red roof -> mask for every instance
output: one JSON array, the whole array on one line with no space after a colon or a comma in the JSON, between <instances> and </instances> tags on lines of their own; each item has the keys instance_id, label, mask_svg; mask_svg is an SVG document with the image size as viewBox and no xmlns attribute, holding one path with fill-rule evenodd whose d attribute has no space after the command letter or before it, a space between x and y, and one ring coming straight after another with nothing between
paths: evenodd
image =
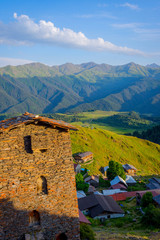
<instances>
[{"instance_id":1,"label":"red roof","mask_svg":"<svg viewBox=\"0 0 160 240\"><path fill-rule=\"evenodd\" d=\"M80 223L92 224L90 222L80 210L79 211L79 219Z\"/></svg>"},{"instance_id":2,"label":"red roof","mask_svg":"<svg viewBox=\"0 0 160 240\"><path fill-rule=\"evenodd\" d=\"M126 200L126 198L132 197L136 196L136 193L138 193L142 196L141 197L147 192L152 192L153 196L154 197L160 194L160 189L154 189L156 190L151 190L139 191L127 192L119 193L112 195L111 195L114 200L117 201L121 201Z\"/></svg>"},{"instance_id":3,"label":"red roof","mask_svg":"<svg viewBox=\"0 0 160 240\"><path fill-rule=\"evenodd\" d=\"M78 130L75 127L63 121L52 119L44 117L42 117L38 115L35 115L27 112L22 115L17 117L12 118L0 121L0 132L5 131L3 130L11 129L15 127L17 127L21 124L25 124L38 122L46 124L51 126L52 127L57 127L65 129L67 129Z\"/></svg>"}]
</instances>

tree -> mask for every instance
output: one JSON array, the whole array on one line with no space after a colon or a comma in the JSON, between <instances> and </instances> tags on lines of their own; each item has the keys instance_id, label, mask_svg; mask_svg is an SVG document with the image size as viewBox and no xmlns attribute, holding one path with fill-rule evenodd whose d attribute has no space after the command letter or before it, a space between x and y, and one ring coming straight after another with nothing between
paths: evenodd
<instances>
[{"instance_id":1,"label":"tree","mask_svg":"<svg viewBox=\"0 0 160 240\"><path fill-rule=\"evenodd\" d=\"M77 173L75 177L76 179L76 184L79 183L80 183L84 182L83 175L81 173Z\"/></svg>"},{"instance_id":2,"label":"tree","mask_svg":"<svg viewBox=\"0 0 160 240\"><path fill-rule=\"evenodd\" d=\"M76 186L77 190L84 190L82 191L87 192L89 187L89 184L85 183L83 177L84 176L80 173L77 173L75 179L76 177Z\"/></svg>"},{"instance_id":3,"label":"tree","mask_svg":"<svg viewBox=\"0 0 160 240\"><path fill-rule=\"evenodd\" d=\"M153 200L153 196L151 192L146 192L143 196L141 200L141 206L144 207L144 208L149 206L149 204L152 204Z\"/></svg>"},{"instance_id":4,"label":"tree","mask_svg":"<svg viewBox=\"0 0 160 240\"><path fill-rule=\"evenodd\" d=\"M107 170L107 176L109 180L111 180L115 178L117 176L119 176L122 177L125 181L126 177L126 176L123 168L121 164L117 162L113 161L110 161L109 164L109 168Z\"/></svg>"}]
</instances>

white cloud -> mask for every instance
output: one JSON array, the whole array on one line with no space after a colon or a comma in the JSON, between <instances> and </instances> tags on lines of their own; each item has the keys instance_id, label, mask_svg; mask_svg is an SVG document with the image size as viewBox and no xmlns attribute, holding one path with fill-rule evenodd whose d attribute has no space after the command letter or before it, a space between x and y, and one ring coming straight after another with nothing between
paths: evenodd
<instances>
[{"instance_id":1,"label":"white cloud","mask_svg":"<svg viewBox=\"0 0 160 240\"><path fill-rule=\"evenodd\" d=\"M33 62L33 61L22 59L12 58L8 58L0 57L0 67L4 67L5 66L10 65L14 66L21 65Z\"/></svg>"},{"instance_id":2,"label":"white cloud","mask_svg":"<svg viewBox=\"0 0 160 240\"><path fill-rule=\"evenodd\" d=\"M125 7L127 7L133 10L139 10L139 9L138 5L134 5L127 2L125 3L120 5L120 6Z\"/></svg>"},{"instance_id":3,"label":"white cloud","mask_svg":"<svg viewBox=\"0 0 160 240\"><path fill-rule=\"evenodd\" d=\"M74 32L73 30L66 28L62 29L55 27L54 23L50 22L51 21L46 22L45 20L40 20L38 24L35 22L26 15L22 15L18 16L15 12L14 17L15 21L10 23L6 25L7 24L0 23L0 44L18 44L16 45L22 44L26 45L39 43L40 44L55 45L64 47L77 48L90 51L109 51L117 53L121 53L131 55L145 55L144 53L138 50L126 47L127 46L118 46L108 41L106 41L102 38L92 39L87 38L82 32Z\"/></svg>"},{"instance_id":4,"label":"white cloud","mask_svg":"<svg viewBox=\"0 0 160 240\"><path fill-rule=\"evenodd\" d=\"M112 14L105 12L101 12L103 13L91 14L86 14L80 15L76 15L76 17L81 18L85 18L83 19L87 18L85 19L96 18L104 18L113 19L117 19L117 17L112 15Z\"/></svg>"},{"instance_id":5,"label":"white cloud","mask_svg":"<svg viewBox=\"0 0 160 240\"><path fill-rule=\"evenodd\" d=\"M131 29L135 29L143 24L137 23L126 23L122 24L118 23L116 24L112 24L113 27L121 29L129 29L127 28Z\"/></svg>"},{"instance_id":6,"label":"white cloud","mask_svg":"<svg viewBox=\"0 0 160 240\"><path fill-rule=\"evenodd\" d=\"M145 25L147 24L139 23L115 23L117 24L112 24L111 26L118 29L127 29L131 30L135 33L140 36L142 40L156 40L160 39L160 29L158 28L147 28L149 27ZM146 26L146 28L143 27Z\"/></svg>"}]
</instances>

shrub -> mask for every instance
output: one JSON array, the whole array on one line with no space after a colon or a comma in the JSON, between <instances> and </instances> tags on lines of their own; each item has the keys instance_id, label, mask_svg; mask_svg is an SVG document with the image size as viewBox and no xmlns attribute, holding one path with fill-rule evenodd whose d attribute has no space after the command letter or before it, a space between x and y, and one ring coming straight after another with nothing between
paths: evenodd
<instances>
[{"instance_id":1,"label":"shrub","mask_svg":"<svg viewBox=\"0 0 160 240\"><path fill-rule=\"evenodd\" d=\"M95 240L95 234L91 227L92 226L90 226L86 224L80 224L80 239L83 240Z\"/></svg>"},{"instance_id":2,"label":"shrub","mask_svg":"<svg viewBox=\"0 0 160 240\"><path fill-rule=\"evenodd\" d=\"M88 192L89 184L85 183L83 177L81 173L77 173L79 174L76 174L76 186L77 190L83 190L84 192Z\"/></svg>"},{"instance_id":3,"label":"shrub","mask_svg":"<svg viewBox=\"0 0 160 240\"><path fill-rule=\"evenodd\" d=\"M108 180L104 180L101 175L99 178L99 186L102 187L107 187L105 188L110 187L110 182Z\"/></svg>"},{"instance_id":4,"label":"shrub","mask_svg":"<svg viewBox=\"0 0 160 240\"><path fill-rule=\"evenodd\" d=\"M143 196L141 200L141 206L145 208L146 207L150 205L148 204L152 204L153 200L153 196L151 192L146 192Z\"/></svg>"},{"instance_id":5,"label":"shrub","mask_svg":"<svg viewBox=\"0 0 160 240\"><path fill-rule=\"evenodd\" d=\"M146 210L145 214L142 218L142 222L145 226L149 227L148 226L160 227L160 220L159 222L160 216L160 209L154 207L154 205L150 204Z\"/></svg>"}]
</instances>

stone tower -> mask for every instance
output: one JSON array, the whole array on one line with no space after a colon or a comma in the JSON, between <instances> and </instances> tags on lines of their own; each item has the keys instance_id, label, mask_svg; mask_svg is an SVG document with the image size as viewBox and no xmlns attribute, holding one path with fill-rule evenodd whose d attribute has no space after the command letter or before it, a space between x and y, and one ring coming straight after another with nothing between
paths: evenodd
<instances>
[{"instance_id":1,"label":"stone tower","mask_svg":"<svg viewBox=\"0 0 160 240\"><path fill-rule=\"evenodd\" d=\"M74 127L62 121L58 121L51 119L27 113L22 116L5 120L0 122L0 239L8 239L12 240L19 239L25 239L25 234L31 231L40 231L47 240L53 239L58 234L65 232L69 239L80 239L79 234L79 218L76 191L74 170L73 166L70 136L69 129L77 130Z\"/></svg>"}]
</instances>

